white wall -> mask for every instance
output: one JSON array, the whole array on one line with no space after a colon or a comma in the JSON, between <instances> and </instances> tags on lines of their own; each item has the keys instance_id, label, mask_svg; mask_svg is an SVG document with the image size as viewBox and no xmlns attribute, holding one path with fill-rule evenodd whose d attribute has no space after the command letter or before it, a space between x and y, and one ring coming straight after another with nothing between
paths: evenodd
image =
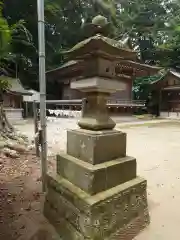
<instances>
[{"instance_id":1,"label":"white wall","mask_svg":"<svg viewBox=\"0 0 180 240\"><path fill-rule=\"evenodd\" d=\"M32 92L32 96L23 96L23 102L31 102L35 101L40 102L40 93L36 91L32 90L28 90L31 94Z\"/></svg>"},{"instance_id":2,"label":"white wall","mask_svg":"<svg viewBox=\"0 0 180 240\"><path fill-rule=\"evenodd\" d=\"M23 119L22 112L23 114L23 109L8 108L3 109L5 110L7 118L9 121L18 121Z\"/></svg>"}]
</instances>

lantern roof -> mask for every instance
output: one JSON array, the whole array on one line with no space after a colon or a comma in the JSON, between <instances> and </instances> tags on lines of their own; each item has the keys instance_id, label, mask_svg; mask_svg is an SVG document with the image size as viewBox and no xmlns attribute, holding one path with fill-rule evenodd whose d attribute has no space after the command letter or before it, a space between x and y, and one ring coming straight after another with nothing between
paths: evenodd
<instances>
[{"instance_id":1,"label":"lantern roof","mask_svg":"<svg viewBox=\"0 0 180 240\"><path fill-rule=\"evenodd\" d=\"M99 15L93 19L91 23L83 26L91 36L78 43L68 51L64 52L69 57L69 61L60 67L53 70L47 72L48 76L53 76L57 78L57 75L62 77L69 77L86 76L90 74L103 74L107 75L112 78L114 73L114 71L122 76L124 74L130 77L145 76L156 74L160 69L160 68L143 64L140 62L137 56L137 52L131 46L129 38L126 38L122 40L115 40L107 36L106 34L108 30L109 24L108 20L104 17ZM105 66L109 60L108 66Z\"/></svg>"},{"instance_id":2,"label":"lantern roof","mask_svg":"<svg viewBox=\"0 0 180 240\"><path fill-rule=\"evenodd\" d=\"M135 60L137 59L137 55L135 51L129 48L126 42L121 41L117 41L113 39L106 37L100 34L96 34L96 35L84 40L85 41L80 42L73 47L73 48L66 52L69 56L69 54L76 57L74 58L83 58L84 55L92 53L96 53L101 52L104 54L121 57L121 58Z\"/></svg>"},{"instance_id":3,"label":"lantern roof","mask_svg":"<svg viewBox=\"0 0 180 240\"><path fill-rule=\"evenodd\" d=\"M125 59L133 60L137 60L137 52L130 48L130 47L126 40L122 41L118 41L108 37L105 35L108 35L110 23L108 21L104 16L99 15L94 18L90 24L85 24L83 27L86 32L90 33L90 37L89 37L82 41L78 43L72 48L68 51L64 52L74 59L80 59L84 58L85 54L87 57L87 54L91 55L96 53L102 56L102 54L104 55L117 57Z\"/></svg>"}]
</instances>

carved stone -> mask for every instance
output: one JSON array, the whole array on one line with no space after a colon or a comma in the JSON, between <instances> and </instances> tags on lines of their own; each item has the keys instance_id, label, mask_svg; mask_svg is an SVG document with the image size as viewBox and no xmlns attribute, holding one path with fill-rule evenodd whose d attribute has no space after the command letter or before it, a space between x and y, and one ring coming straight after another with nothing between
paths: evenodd
<instances>
[{"instance_id":1,"label":"carved stone","mask_svg":"<svg viewBox=\"0 0 180 240\"><path fill-rule=\"evenodd\" d=\"M103 163L107 161L113 160L117 158L124 157L126 156L126 133L121 132L116 130L108 131L92 131L83 129L79 129L77 130L68 130L67 133L67 154L79 159L85 161L94 165L94 164L98 164ZM112 143L113 141L113 144L109 144Z\"/></svg>"},{"instance_id":2,"label":"carved stone","mask_svg":"<svg viewBox=\"0 0 180 240\"><path fill-rule=\"evenodd\" d=\"M116 124L115 123L109 116L107 106L106 107L107 97L110 95L105 93L91 92L93 93L87 93L86 101L87 101L84 109L84 113L83 117L79 120L78 125L83 129L93 130L95 131L106 130L110 130L114 128Z\"/></svg>"},{"instance_id":3,"label":"carved stone","mask_svg":"<svg viewBox=\"0 0 180 240\"><path fill-rule=\"evenodd\" d=\"M73 183L77 186L91 195L101 192L125 182L136 178L136 159L131 157L119 158L108 162L95 165L90 164L78 159L66 154L62 154L57 157L57 173L64 178Z\"/></svg>"},{"instance_id":4,"label":"carved stone","mask_svg":"<svg viewBox=\"0 0 180 240\"><path fill-rule=\"evenodd\" d=\"M81 59L87 64L87 54L91 60L96 55L97 67L93 62L94 72L98 76L90 77L79 76L76 80L71 83L72 88L86 93L86 102L83 107L83 112L82 117L78 123L81 129L68 131L67 138L67 154L59 154L57 158L57 177L48 176L48 191L46 195L44 210L45 215L56 229L63 240L132 240L149 222L149 218L146 191L146 182L144 179L137 177L136 168L136 158L126 156L126 134L113 130L115 126L115 122L110 118L106 105L106 101L110 94L119 90L124 90L125 84L120 78L116 76L114 65L110 64L114 57L119 54L119 58L128 58L129 54L134 56L134 53L125 49L121 49L118 42L111 40L100 35L97 35L76 45L69 53L75 53L76 58ZM106 76L102 77L104 72L110 70ZM105 60L102 61L102 55L107 61L104 67ZM125 54L120 55L124 51Z\"/></svg>"},{"instance_id":5,"label":"carved stone","mask_svg":"<svg viewBox=\"0 0 180 240\"><path fill-rule=\"evenodd\" d=\"M109 94L107 96L111 93L116 92L114 91L124 90L126 89L126 85L124 82L116 80L117 79L111 80L109 78L95 77L91 77L93 78L80 79L71 83L71 88L74 89L79 90L83 92L93 93L93 95L98 94L97 97L105 97L105 96L103 93ZM88 94L89 97L92 97L92 94ZM101 93L103 94L100 94Z\"/></svg>"},{"instance_id":6,"label":"carved stone","mask_svg":"<svg viewBox=\"0 0 180 240\"><path fill-rule=\"evenodd\" d=\"M120 240L118 239L126 240L133 239L137 234L141 230L148 225L149 221L148 208L146 198L146 181L140 178L136 178L109 190L100 193L90 197L88 194L66 180L59 177L57 178L49 177L48 184L48 191L45 204L44 213L45 215L55 227L57 231L64 240L77 240L81 239L83 240L87 239L94 240L96 239L101 240Z\"/></svg>"}]
</instances>

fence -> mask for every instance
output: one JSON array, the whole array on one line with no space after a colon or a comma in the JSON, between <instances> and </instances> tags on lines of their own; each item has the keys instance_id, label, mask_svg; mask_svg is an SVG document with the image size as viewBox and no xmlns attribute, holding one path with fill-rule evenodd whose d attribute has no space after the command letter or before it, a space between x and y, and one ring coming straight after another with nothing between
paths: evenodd
<instances>
[{"instance_id":1,"label":"fence","mask_svg":"<svg viewBox=\"0 0 180 240\"><path fill-rule=\"evenodd\" d=\"M53 117L54 115L55 119L64 117L65 118L78 118L84 114L84 110L86 102L86 99L74 99L72 100L46 100L47 110L47 119L54 121ZM108 99L107 103L107 107L111 110L112 109L116 109L116 110L124 108L128 109L137 108L143 108L145 105L145 101L137 100L130 100L112 99ZM36 155L39 156L39 147L41 144L41 132L39 129L39 119L38 114L39 116L40 111L38 108L39 103L35 102L34 102L33 106L34 117L35 135Z\"/></svg>"},{"instance_id":2,"label":"fence","mask_svg":"<svg viewBox=\"0 0 180 240\"><path fill-rule=\"evenodd\" d=\"M118 104L120 106L124 105L139 106L143 106L145 105L145 101L143 100L134 100L118 99L108 99L107 101L107 105L111 105ZM46 104L55 104L59 106L82 106L83 101L86 101L83 99L72 99L70 100L46 100Z\"/></svg>"},{"instance_id":3,"label":"fence","mask_svg":"<svg viewBox=\"0 0 180 240\"><path fill-rule=\"evenodd\" d=\"M47 107L47 116L53 116L57 118L59 117L72 118L79 118L83 113L83 107L85 104L86 100L84 99L75 99L73 100L48 100L46 101ZM107 104L107 106L110 110L111 112L111 109L118 109L122 108L126 109L141 108L145 106L145 101L139 100L128 100L112 99L108 99ZM83 103L84 101L84 105ZM55 104L55 108L54 106ZM49 109L48 107L49 105Z\"/></svg>"},{"instance_id":4,"label":"fence","mask_svg":"<svg viewBox=\"0 0 180 240\"><path fill-rule=\"evenodd\" d=\"M77 118L81 117L83 111L83 107L86 101L86 99L76 99L74 100L48 100L46 101L47 109L47 116L53 116L56 118L60 117L61 118ZM56 109L53 109L54 108Z\"/></svg>"}]
</instances>

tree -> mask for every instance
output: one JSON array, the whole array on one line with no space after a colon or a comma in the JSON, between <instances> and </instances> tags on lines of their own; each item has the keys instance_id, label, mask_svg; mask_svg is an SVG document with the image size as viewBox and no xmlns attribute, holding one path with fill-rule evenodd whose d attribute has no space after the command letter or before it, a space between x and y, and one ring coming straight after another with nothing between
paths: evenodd
<instances>
[{"instance_id":1,"label":"tree","mask_svg":"<svg viewBox=\"0 0 180 240\"><path fill-rule=\"evenodd\" d=\"M53 0L45 0L45 20L46 42L46 69L49 70L57 67L64 63L65 60L62 52L70 48L84 38L81 27L84 22L90 22L94 16L101 14L108 18L111 23L112 29L112 33L111 37L115 38L116 40L124 38L128 36L131 40L132 44L137 50L141 61L150 64L161 65L166 67L178 65L178 52L174 49L178 49L179 39L177 29L179 18L179 8L178 1L150 0L123 0L119 1L107 0L68 0ZM24 1L20 0L4 0L3 15L10 26L17 23L19 20L24 19L24 25L32 35L33 43L31 46L22 45L21 42L14 43L11 51L16 57L16 62L18 66L18 75L24 84L32 88L38 89L38 42L37 19L37 5L36 1L28 0ZM47 90L52 89L51 83L47 82ZM173 37L176 36L176 43L173 47ZM18 8L18 12L13 10Z\"/></svg>"},{"instance_id":2,"label":"tree","mask_svg":"<svg viewBox=\"0 0 180 240\"><path fill-rule=\"evenodd\" d=\"M45 19L46 53L46 69L49 70L54 68L64 63L64 56L61 52L68 49L84 38L81 28L83 22L91 21L93 17L99 14L105 15L112 22L115 10L112 0L77 0L79 1L71 0L53 0L55 1L45 0ZM6 0L4 3L3 13L8 22L9 25L12 25L24 18L26 27L33 37L34 46L27 48L17 44L13 46L13 53L25 56L28 62L21 62L22 57L16 62L22 67L18 69L18 74L23 83L28 86L38 89L38 41L37 18L37 5L36 1L28 0L22 2L22 0ZM14 11L14 9L18 9L18 11Z\"/></svg>"},{"instance_id":3,"label":"tree","mask_svg":"<svg viewBox=\"0 0 180 240\"><path fill-rule=\"evenodd\" d=\"M178 66L180 66L179 55L180 51L180 37L179 33L180 15L180 4L176 1L150 0L132 0L128 1L122 1L116 4L117 12L116 17L118 25L117 29L117 39L127 36L131 39L133 47L138 51L139 57L141 62L153 65L158 65L163 67L167 69L172 67L178 69ZM134 86L133 91L136 98L146 99L148 95L150 86L147 82L158 76L152 76L149 78L139 78L134 81Z\"/></svg>"},{"instance_id":4,"label":"tree","mask_svg":"<svg viewBox=\"0 0 180 240\"><path fill-rule=\"evenodd\" d=\"M167 26L168 31L167 32L167 37L165 41L159 46L158 56L160 60L161 65L163 65L167 67L175 69L178 71L180 71L180 56L179 58L180 52L180 5L179 1L175 1L171 3L172 9L174 9L171 19L168 23Z\"/></svg>"},{"instance_id":5,"label":"tree","mask_svg":"<svg viewBox=\"0 0 180 240\"><path fill-rule=\"evenodd\" d=\"M7 21L3 18L2 13L2 4L0 1L0 69L1 75L3 74L7 74L7 69L8 67L5 62L8 57L9 53L8 51L11 40L11 30L8 25ZM12 128L7 120L6 116L3 109L3 92L7 90L8 88L9 87L7 82L3 80L0 80L0 133L4 132L4 134L7 134L7 132L12 131L13 128Z\"/></svg>"},{"instance_id":6,"label":"tree","mask_svg":"<svg viewBox=\"0 0 180 240\"><path fill-rule=\"evenodd\" d=\"M166 76L167 72L166 70L160 70L156 75L143 77L139 77L135 79L133 88L134 98L140 100L147 100L148 95L150 94L152 90L150 86L152 82L158 81L162 79Z\"/></svg>"},{"instance_id":7,"label":"tree","mask_svg":"<svg viewBox=\"0 0 180 240\"><path fill-rule=\"evenodd\" d=\"M132 0L128 1L121 1L121 4L118 4L119 13L117 17L119 24L119 29L121 28L123 34L127 35L131 38L134 45L139 50L141 59L144 62L150 64L159 64L159 62L156 53L156 48L165 41L166 41L168 37L167 30L168 32L167 24L171 21L173 16L176 9L175 5L172 4L171 1L155 0Z\"/></svg>"},{"instance_id":8,"label":"tree","mask_svg":"<svg viewBox=\"0 0 180 240\"><path fill-rule=\"evenodd\" d=\"M5 18L3 17L2 12L2 4L0 1L0 75L13 75L13 71L11 69L12 63L15 63L16 59L16 55L12 54L13 44L14 44L20 41L23 46L25 43L26 47L29 43L31 46L31 36L29 32L27 30L24 25L24 21L20 21L10 26ZM10 87L8 81L7 83L6 78L1 78L0 81L0 149L2 150L3 147L5 147L3 151L6 155L12 156L12 151L9 149L15 149L15 147L17 151L17 144L16 146L17 141L23 141L22 136L18 135L13 127L9 122L6 116L3 106L3 95L8 89ZM18 150L22 151L23 147L22 146L18 146ZM16 157L18 156L16 152L13 152L13 156ZM12 144L12 141L14 141L15 145ZM8 141L11 139L11 142Z\"/></svg>"}]
</instances>

